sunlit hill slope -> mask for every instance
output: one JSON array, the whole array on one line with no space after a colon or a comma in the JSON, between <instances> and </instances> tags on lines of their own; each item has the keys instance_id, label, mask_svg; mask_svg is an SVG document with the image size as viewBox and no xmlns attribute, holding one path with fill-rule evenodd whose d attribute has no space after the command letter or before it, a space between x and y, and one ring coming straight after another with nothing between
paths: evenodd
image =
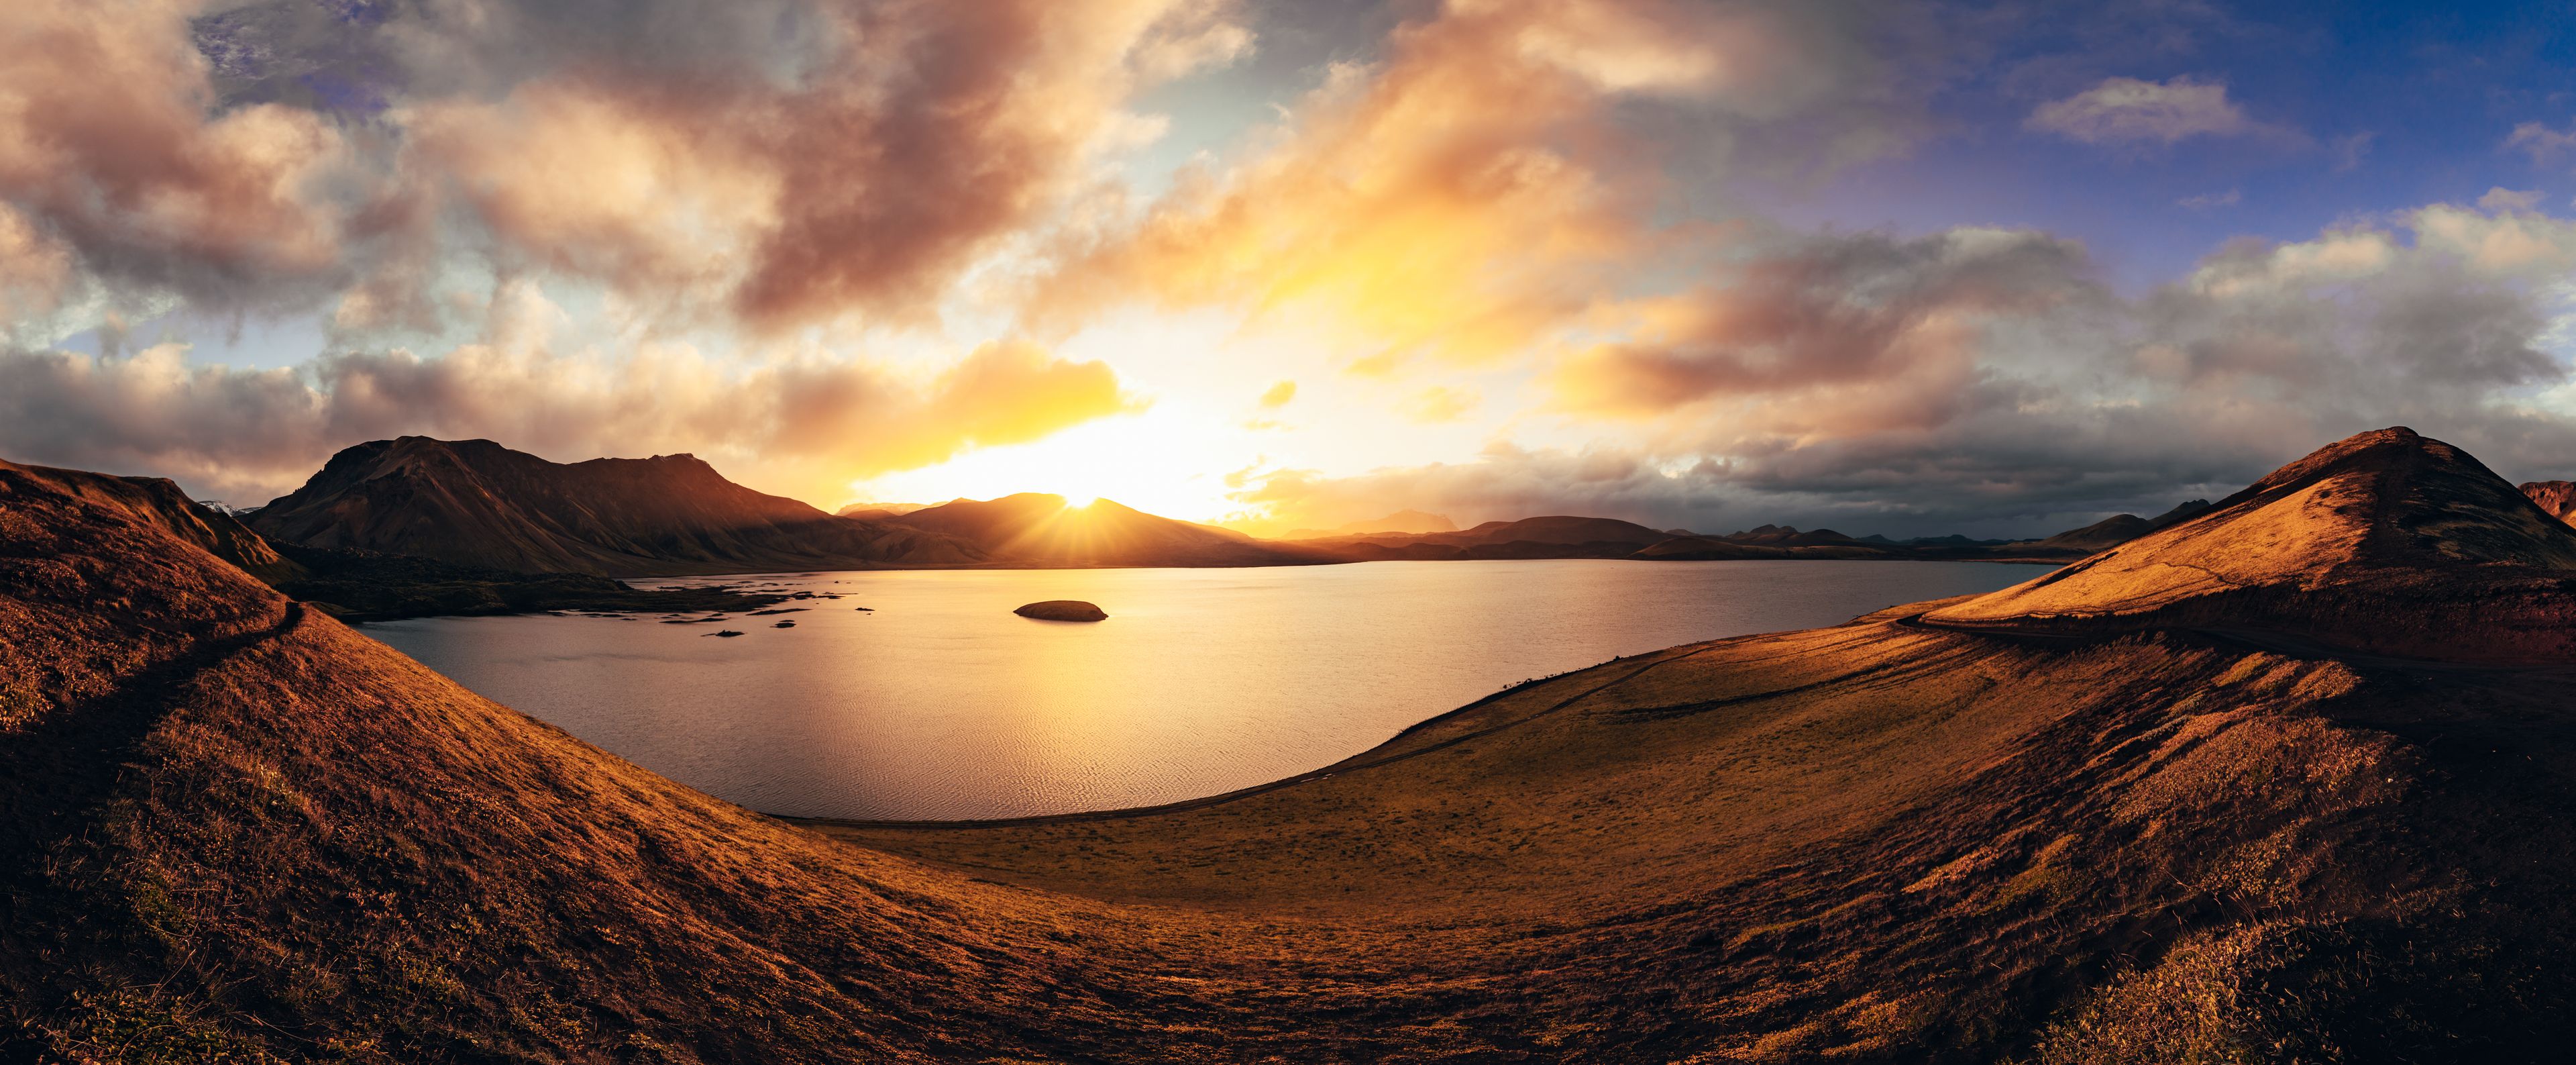
<instances>
[{"instance_id":1,"label":"sunlit hill slope","mask_svg":"<svg viewBox=\"0 0 2576 1065\"><path fill-rule=\"evenodd\" d=\"M0 1056L102 1060L487 1061L2377 1061L2542 1061L2569 1028L2576 754L2562 639L2576 536L2455 448L2393 430L2335 444L2198 516L2046 579L1980 598L1889 609L1838 627L1681 646L1508 690L1308 777L1171 808L979 825L788 825L698 795L470 693L250 580L164 512L72 475L0 468L0 993L15 1027Z\"/></svg>"}]
</instances>

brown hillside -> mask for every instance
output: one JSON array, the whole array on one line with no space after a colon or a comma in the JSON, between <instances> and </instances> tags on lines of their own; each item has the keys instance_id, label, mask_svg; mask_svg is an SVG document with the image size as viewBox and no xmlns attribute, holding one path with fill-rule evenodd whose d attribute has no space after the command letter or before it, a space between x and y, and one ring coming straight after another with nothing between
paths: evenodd
<instances>
[{"instance_id":1,"label":"brown hillside","mask_svg":"<svg viewBox=\"0 0 2576 1065\"><path fill-rule=\"evenodd\" d=\"M2519 490L2545 511L2565 523L2576 524L2576 482L2564 481L2526 482L2518 486Z\"/></svg>"},{"instance_id":2,"label":"brown hillside","mask_svg":"<svg viewBox=\"0 0 2576 1065\"><path fill-rule=\"evenodd\" d=\"M302 567L281 557L264 539L230 515L195 503L173 482L163 478L117 477L0 461L0 491L15 495L64 495L119 511L162 530L272 583L302 575Z\"/></svg>"},{"instance_id":3,"label":"brown hillside","mask_svg":"<svg viewBox=\"0 0 2576 1065\"><path fill-rule=\"evenodd\" d=\"M0 676L42 678L5 689L0 977L20 1032L0 1056L114 1060L546 1061L2463 1062L2552 1060L2571 1025L2576 736L2564 713L2569 667L2359 657L2248 624L1967 632L1924 622L1978 601L1916 604L1832 628L1678 647L1511 689L1304 778L1168 808L980 825L787 827L690 792L486 701L266 591L153 523L69 493L22 489L0 499ZM2185 527L2235 528L2240 554L2475 575L2479 565L2425 550L2294 549L2247 515L2321 485L2383 488L2352 544L2397 535L2487 558L2548 559L2520 509L2487 506L2471 461L2409 436L2421 460L2339 444Z\"/></svg>"},{"instance_id":4,"label":"brown hillside","mask_svg":"<svg viewBox=\"0 0 2576 1065\"><path fill-rule=\"evenodd\" d=\"M2576 534L2465 453L2400 427L2356 435L2283 468L2199 515L2030 582L1926 614L1928 624L2036 632L2103 632L2142 627L2203 627L2264 630L2366 652L2455 660L2562 661L2576 649Z\"/></svg>"},{"instance_id":5,"label":"brown hillside","mask_svg":"<svg viewBox=\"0 0 2576 1065\"><path fill-rule=\"evenodd\" d=\"M345 448L300 489L251 514L250 527L273 539L323 548L353 548L526 573L557 572L631 576L864 567L883 564L954 565L983 561L975 548L914 530L836 517L797 501L758 493L728 481L703 461L684 455L557 464L483 440L455 441L405 437Z\"/></svg>"}]
</instances>

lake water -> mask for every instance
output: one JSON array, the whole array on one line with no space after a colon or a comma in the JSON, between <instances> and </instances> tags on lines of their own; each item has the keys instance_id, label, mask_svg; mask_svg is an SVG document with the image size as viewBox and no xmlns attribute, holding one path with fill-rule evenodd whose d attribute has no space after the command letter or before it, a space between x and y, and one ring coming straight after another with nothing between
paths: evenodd
<instances>
[{"instance_id":1,"label":"lake water","mask_svg":"<svg viewBox=\"0 0 2576 1065\"><path fill-rule=\"evenodd\" d=\"M853 572L737 579L845 596L788 603L805 611L703 626L577 616L418 619L370 625L363 630L473 689L669 777L750 808L778 814L895 819L983 818L1124 807L1214 794L1317 768L1370 748L1410 725L1516 682L1632 654L1723 636L1830 625L1888 605L2002 588L2045 572L2047 567L1963 562L1782 561L1661 563L1607 560L1383 563L1250 569ZM1097 625L1034 621L1010 613L1025 602L1058 598L1095 601L1112 617ZM728 625L747 636L710 638Z\"/></svg>"}]
</instances>

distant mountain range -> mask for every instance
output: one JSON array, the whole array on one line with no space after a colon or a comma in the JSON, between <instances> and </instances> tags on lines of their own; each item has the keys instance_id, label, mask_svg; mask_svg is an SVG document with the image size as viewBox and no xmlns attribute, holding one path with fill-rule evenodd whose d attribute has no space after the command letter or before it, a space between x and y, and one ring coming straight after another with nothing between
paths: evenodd
<instances>
[{"instance_id":1,"label":"distant mountain range","mask_svg":"<svg viewBox=\"0 0 2576 1065\"><path fill-rule=\"evenodd\" d=\"M880 507L845 517L735 484L692 455L556 463L485 440L452 441L405 437L356 445L337 454L300 489L248 514L249 526L270 539L304 546L378 552L521 573L571 573L629 577L824 569L1014 566L1251 566L1339 561L1318 552L1256 541L1238 532L1148 515L1105 500L1074 510L1059 496L1028 494L981 502L965 500L898 513Z\"/></svg>"},{"instance_id":2,"label":"distant mountain range","mask_svg":"<svg viewBox=\"0 0 2576 1065\"><path fill-rule=\"evenodd\" d=\"M898 516L927 508L927 504L903 503L864 502L845 505L834 513L839 516L870 520Z\"/></svg>"},{"instance_id":3,"label":"distant mountain range","mask_svg":"<svg viewBox=\"0 0 2576 1065\"><path fill-rule=\"evenodd\" d=\"M2088 554L2127 542L2189 519L2209 510L2212 505L2207 499L2197 499L2183 503L2152 519L2143 519L2131 514L2120 514L2088 526L2065 532L2037 541L2038 546Z\"/></svg>"},{"instance_id":4,"label":"distant mountain range","mask_svg":"<svg viewBox=\"0 0 2576 1065\"><path fill-rule=\"evenodd\" d=\"M1831 529L1807 530L1768 524L1722 536L1662 530L1615 519L1555 516L1483 524L1464 531L1418 535L1382 534L1331 537L1298 542L1356 560L1427 560L1565 558L1628 558L1664 561L1783 559L1864 559L2069 561L2187 518L2209 505L2195 500L2152 520L2124 514L2083 528L2036 541L1981 541L1955 536L1898 541L1879 536L1856 538Z\"/></svg>"},{"instance_id":5,"label":"distant mountain range","mask_svg":"<svg viewBox=\"0 0 2576 1065\"><path fill-rule=\"evenodd\" d=\"M1299 545L1260 541L1236 531L1148 514L1102 498L1078 509L1056 494L1024 493L987 501L962 500L881 519L881 524L972 544L997 563L1046 566L1215 567L1315 564L1343 560Z\"/></svg>"},{"instance_id":6,"label":"distant mountain range","mask_svg":"<svg viewBox=\"0 0 2576 1065\"><path fill-rule=\"evenodd\" d=\"M1721 536L1660 529L1612 518L1560 515L1487 522L1460 531L1444 516L1411 510L1326 531L1300 530L1287 540L1263 540L1223 528L1160 517L1102 499L1076 509L1059 496L1033 493L936 505L856 504L837 514L737 485L689 454L557 464L489 441L405 437L346 448L299 490L245 515L249 529L284 546L422 558L483 572L580 574L612 578L858 568L1104 567L1230 567L1408 560L1623 558L1665 561L1805 558L2069 561L2186 520L2209 506L2196 499L2152 519L2125 514L2034 542L1978 541L1956 536L1906 540L1768 525Z\"/></svg>"},{"instance_id":7,"label":"distant mountain range","mask_svg":"<svg viewBox=\"0 0 2576 1065\"><path fill-rule=\"evenodd\" d=\"M1328 530L1294 529L1276 539L1299 540L1386 533L1435 533L1456 531L1458 526L1447 516L1407 509L1377 519L1351 522Z\"/></svg>"}]
</instances>

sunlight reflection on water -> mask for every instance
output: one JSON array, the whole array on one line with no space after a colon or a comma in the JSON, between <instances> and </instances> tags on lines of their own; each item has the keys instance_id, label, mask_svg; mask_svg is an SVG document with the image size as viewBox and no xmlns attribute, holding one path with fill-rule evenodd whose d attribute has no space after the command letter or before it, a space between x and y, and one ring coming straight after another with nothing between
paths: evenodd
<instances>
[{"instance_id":1,"label":"sunlight reflection on water","mask_svg":"<svg viewBox=\"0 0 2576 1065\"><path fill-rule=\"evenodd\" d=\"M741 639L705 638L718 626L556 616L419 619L366 626L365 631L475 690L665 775L745 806L773 813L866 818L974 818L1113 808L1219 793L1328 764L1371 747L1411 724L1521 680L1700 639L1830 624L1888 605L2001 588L2046 571L2046 567L1973 563L1815 561L1682 563L1552 560L1370 564L1252 569L861 572L741 578L845 595L780 617L733 617ZM1112 616L1094 625L1033 621L1010 613L1021 603L1085 598Z\"/></svg>"}]
</instances>

